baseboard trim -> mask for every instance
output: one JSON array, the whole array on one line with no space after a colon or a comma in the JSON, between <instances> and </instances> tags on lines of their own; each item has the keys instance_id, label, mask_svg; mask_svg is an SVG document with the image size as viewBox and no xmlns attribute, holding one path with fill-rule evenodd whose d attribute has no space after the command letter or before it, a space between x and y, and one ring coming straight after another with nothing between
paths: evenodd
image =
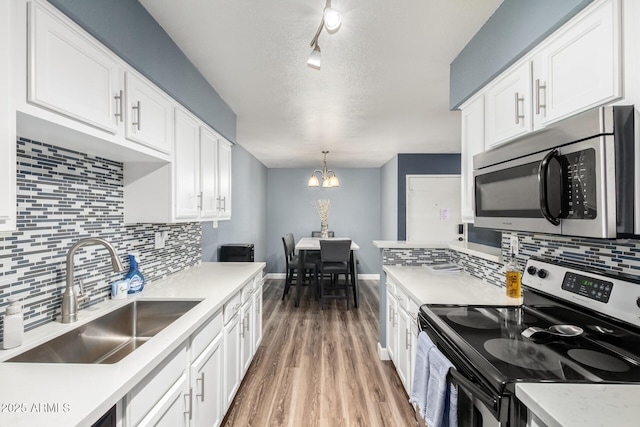
<instances>
[{"instance_id":1,"label":"baseboard trim","mask_svg":"<svg viewBox=\"0 0 640 427\"><path fill-rule=\"evenodd\" d=\"M378 274L358 274L358 278L362 280L378 280L380 279L380 275ZM267 273L265 277L267 279L284 279L286 278L286 274L284 273Z\"/></svg>"},{"instance_id":2,"label":"baseboard trim","mask_svg":"<svg viewBox=\"0 0 640 427\"><path fill-rule=\"evenodd\" d=\"M384 361L389 360L390 360L390 357L387 348L382 348L380 342L377 343L377 348L379 359Z\"/></svg>"}]
</instances>

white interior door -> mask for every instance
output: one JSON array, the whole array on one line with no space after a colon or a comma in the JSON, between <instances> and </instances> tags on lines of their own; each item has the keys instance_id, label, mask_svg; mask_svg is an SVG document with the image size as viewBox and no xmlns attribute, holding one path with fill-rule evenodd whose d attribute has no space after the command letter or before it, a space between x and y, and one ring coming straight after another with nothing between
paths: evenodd
<instances>
[{"instance_id":1,"label":"white interior door","mask_svg":"<svg viewBox=\"0 0 640 427\"><path fill-rule=\"evenodd\" d=\"M461 222L461 180L460 175L414 175L407 177L407 195L406 199L407 225L407 240L433 242L450 242L456 240L458 236L458 226Z\"/></svg>"}]
</instances>

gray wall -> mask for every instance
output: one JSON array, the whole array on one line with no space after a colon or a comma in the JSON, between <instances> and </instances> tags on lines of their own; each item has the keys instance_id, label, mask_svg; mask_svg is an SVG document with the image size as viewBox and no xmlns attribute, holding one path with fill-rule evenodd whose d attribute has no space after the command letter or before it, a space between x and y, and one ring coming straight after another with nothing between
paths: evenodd
<instances>
[{"instance_id":1,"label":"gray wall","mask_svg":"<svg viewBox=\"0 0 640 427\"><path fill-rule=\"evenodd\" d=\"M48 0L54 5L153 82L232 142L236 142L236 115L141 4L135 0Z\"/></svg>"},{"instance_id":2,"label":"gray wall","mask_svg":"<svg viewBox=\"0 0 640 427\"><path fill-rule=\"evenodd\" d=\"M379 274L379 251L373 247L372 241L380 238L380 168L375 168L354 169L334 169L340 180L340 188L307 187L307 181L312 171L311 169L268 169L267 190L267 235L268 241L267 272L284 273L285 265L281 236L289 232L293 233L296 239L310 235L313 230L320 230L320 220L310 202L320 199L330 199L331 203L328 220L329 230L335 231L336 236L350 237L359 245L360 273L371 274Z\"/></svg>"},{"instance_id":3,"label":"gray wall","mask_svg":"<svg viewBox=\"0 0 640 427\"><path fill-rule=\"evenodd\" d=\"M253 243L255 247L255 261L266 261L267 257L267 168L253 156L240 146L233 146L232 158L232 219L228 221L220 221L218 229L214 229L211 222L202 223L202 261L218 261L218 249L221 244L230 243Z\"/></svg>"},{"instance_id":4,"label":"gray wall","mask_svg":"<svg viewBox=\"0 0 640 427\"><path fill-rule=\"evenodd\" d=\"M397 179L398 187L397 194L398 198L397 209L398 209L397 220L398 225L397 232L397 240L406 240L406 176L413 174L435 175L440 174L460 174L461 170L461 163L460 154L398 154L398 172Z\"/></svg>"},{"instance_id":5,"label":"gray wall","mask_svg":"<svg viewBox=\"0 0 640 427\"><path fill-rule=\"evenodd\" d=\"M450 65L450 108L455 109L480 88L507 68L556 29L594 0L505 0Z\"/></svg>"},{"instance_id":6,"label":"gray wall","mask_svg":"<svg viewBox=\"0 0 640 427\"><path fill-rule=\"evenodd\" d=\"M383 240L397 240L398 214L398 155L396 155L381 167L381 238Z\"/></svg>"}]
</instances>

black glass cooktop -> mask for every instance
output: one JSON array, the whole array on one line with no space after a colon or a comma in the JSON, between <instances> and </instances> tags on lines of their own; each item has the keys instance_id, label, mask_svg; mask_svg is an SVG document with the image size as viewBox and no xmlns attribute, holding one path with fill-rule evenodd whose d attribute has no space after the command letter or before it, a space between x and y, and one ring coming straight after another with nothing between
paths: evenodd
<instances>
[{"instance_id":1,"label":"black glass cooktop","mask_svg":"<svg viewBox=\"0 0 640 427\"><path fill-rule=\"evenodd\" d=\"M637 331L575 310L571 308L552 304L541 304L532 306L514 307L435 305L426 305L420 309L430 326L426 329L438 332L429 334L435 342L438 336L447 338L436 344L448 346L444 353L450 356L462 353L462 359L471 364L472 368L502 384L521 381L588 382L640 382L640 336ZM554 336L544 333L536 334L529 338L523 337L522 332L532 326L546 329L555 324L567 324L581 327L585 332L575 337Z\"/></svg>"}]
</instances>

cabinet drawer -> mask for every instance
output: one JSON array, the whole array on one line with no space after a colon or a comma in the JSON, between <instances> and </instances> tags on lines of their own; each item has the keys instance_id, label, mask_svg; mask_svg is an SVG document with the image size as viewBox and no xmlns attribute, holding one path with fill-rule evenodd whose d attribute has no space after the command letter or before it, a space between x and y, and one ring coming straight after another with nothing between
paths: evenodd
<instances>
[{"instance_id":1,"label":"cabinet drawer","mask_svg":"<svg viewBox=\"0 0 640 427\"><path fill-rule=\"evenodd\" d=\"M241 303L244 304L250 301L251 301L253 293L254 293L254 282L252 279L250 282L245 285L242 289L241 294Z\"/></svg>"},{"instance_id":2,"label":"cabinet drawer","mask_svg":"<svg viewBox=\"0 0 640 427\"><path fill-rule=\"evenodd\" d=\"M409 309L409 300L408 296L406 292L402 287L398 286L396 286L395 292L396 300L397 298L398 307L406 311L407 310Z\"/></svg>"},{"instance_id":3,"label":"cabinet drawer","mask_svg":"<svg viewBox=\"0 0 640 427\"><path fill-rule=\"evenodd\" d=\"M141 421L163 397L167 392L185 372L188 364L187 347L186 342L157 367L128 394L128 412L131 425L138 425Z\"/></svg>"},{"instance_id":4,"label":"cabinet drawer","mask_svg":"<svg viewBox=\"0 0 640 427\"><path fill-rule=\"evenodd\" d=\"M386 283L387 291L394 295L395 296L396 289L396 285L391 279L387 278Z\"/></svg>"},{"instance_id":5,"label":"cabinet drawer","mask_svg":"<svg viewBox=\"0 0 640 427\"><path fill-rule=\"evenodd\" d=\"M222 310L217 311L209 321L196 332L194 334L192 340L192 360L195 360L214 339L221 333L223 325L223 315Z\"/></svg>"},{"instance_id":6,"label":"cabinet drawer","mask_svg":"<svg viewBox=\"0 0 640 427\"><path fill-rule=\"evenodd\" d=\"M237 292L231 299L225 303L223 308L224 318L224 323L225 325L232 319L235 314L239 312L241 305L241 292Z\"/></svg>"}]
</instances>

